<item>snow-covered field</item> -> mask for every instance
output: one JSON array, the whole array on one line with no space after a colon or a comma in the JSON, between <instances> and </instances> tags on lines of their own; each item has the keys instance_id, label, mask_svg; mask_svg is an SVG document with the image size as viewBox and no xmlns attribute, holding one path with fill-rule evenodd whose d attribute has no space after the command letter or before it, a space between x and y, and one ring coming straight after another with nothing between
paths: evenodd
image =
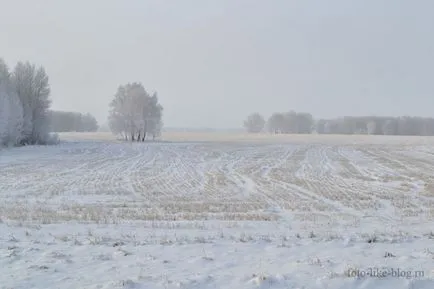
<instances>
[{"instance_id":1,"label":"snow-covered field","mask_svg":"<svg viewBox=\"0 0 434 289\"><path fill-rule=\"evenodd\" d=\"M0 150L0 288L264 288L394 288L433 289L434 283L434 141L423 138L336 138L316 136L314 141L298 136L295 140L264 137L260 139L220 141L214 140L189 142L125 143L104 139L80 140L77 134L73 139L56 146L26 147ZM370 270L376 270L376 276L365 276ZM378 276L384 272L391 273L387 276Z\"/></svg>"}]
</instances>

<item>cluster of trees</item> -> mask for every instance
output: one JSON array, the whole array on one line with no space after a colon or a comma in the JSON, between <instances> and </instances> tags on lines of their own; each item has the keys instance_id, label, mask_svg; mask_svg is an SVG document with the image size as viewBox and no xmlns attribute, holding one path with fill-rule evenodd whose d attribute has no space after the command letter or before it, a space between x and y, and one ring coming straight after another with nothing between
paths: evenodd
<instances>
[{"instance_id":1,"label":"cluster of trees","mask_svg":"<svg viewBox=\"0 0 434 289\"><path fill-rule=\"evenodd\" d=\"M110 104L109 121L109 127L114 134L119 135L126 140L137 141L145 141L148 135L152 135L153 140L154 138L160 135L163 123L162 122L162 116L163 108L159 103L157 93L149 94L145 89L141 83L128 83L128 84L119 86L119 87L113 99Z\"/></svg>"},{"instance_id":2,"label":"cluster of trees","mask_svg":"<svg viewBox=\"0 0 434 289\"><path fill-rule=\"evenodd\" d=\"M314 125L314 120L311 114L307 113L298 113L294 111L288 111L290 112L278 113L273 113L267 120L260 114L256 112L248 116L247 120L244 122L244 126L247 131L253 133L258 133L266 130L271 133L282 133L307 134L312 132Z\"/></svg>"},{"instance_id":3,"label":"cluster of trees","mask_svg":"<svg viewBox=\"0 0 434 289\"><path fill-rule=\"evenodd\" d=\"M51 131L56 132L94 132L98 130L98 124L96 118L92 115L88 113L84 114L76 112L56 111L49 111L49 117L51 125L50 127Z\"/></svg>"},{"instance_id":4,"label":"cluster of trees","mask_svg":"<svg viewBox=\"0 0 434 289\"><path fill-rule=\"evenodd\" d=\"M282 133L307 134L315 132L321 134L362 134L385 135L409 135L434 136L434 118L412 117L408 116L392 117L370 116L349 116L332 119L323 119L315 120L310 113L299 113L291 111L286 113L274 113L266 120L260 113L254 113L248 116L244 124L244 126L248 132L257 133L266 130L271 133Z\"/></svg>"},{"instance_id":5,"label":"cluster of trees","mask_svg":"<svg viewBox=\"0 0 434 289\"><path fill-rule=\"evenodd\" d=\"M48 111L51 105L49 84L48 77L43 67L38 67L28 62L19 62L14 68L12 72L4 61L0 58L0 145L47 144L50 140Z\"/></svg>"},{"instance_id":6,"label":"cluster of trees","mask_svg":"<svg viewBox=\"0 0 434 289\"><path fill-rule=\"evenodd\" d=\"M269 132L276 133L306 134L311 133L314 125L314 120L311 114L307 113L298 113L294 111L290 111L285 113L275 113L271 115L267 122L267 128Z\"/></svg>"}]
</instances>

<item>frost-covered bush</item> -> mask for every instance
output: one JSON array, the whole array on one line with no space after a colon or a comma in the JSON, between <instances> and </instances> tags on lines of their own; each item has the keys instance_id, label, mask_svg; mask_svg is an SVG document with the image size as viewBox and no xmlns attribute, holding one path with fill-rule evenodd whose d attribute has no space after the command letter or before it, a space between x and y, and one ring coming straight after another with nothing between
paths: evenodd
<instances>
[{"instance_id":1,"label":"frost-covered bush","mask_svg":"<svg viewBox=\"0 0 434 289\"><path fill-rule=\"evenodd\" d=\"M59 135L56 133L50 133L48 136L46 143L48 145L56 145L60 143Z\"/></svg>"}]
</instances>

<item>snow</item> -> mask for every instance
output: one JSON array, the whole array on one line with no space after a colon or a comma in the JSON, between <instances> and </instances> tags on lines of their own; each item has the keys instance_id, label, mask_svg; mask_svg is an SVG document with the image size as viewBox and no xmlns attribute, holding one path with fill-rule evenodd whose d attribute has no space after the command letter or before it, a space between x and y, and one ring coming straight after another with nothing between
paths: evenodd
<instances>
[{"instance_id":1,"label":"snow","mask_svg":"<svg viewBox=\"0 0 434 289\"><path fill-rule=\"evenodd\" d=\"M105 141L73 141L55 145L0 149L0 288L250 288L328 288L332 289L391 288L432 289L434 285L434 183L431 175L434 170L433 148L426 144L396 145L322 143L255 143L241 142L125 143ZM370 271L388 274L384 276L365 276Z\"/></svg>"}]
</instances>

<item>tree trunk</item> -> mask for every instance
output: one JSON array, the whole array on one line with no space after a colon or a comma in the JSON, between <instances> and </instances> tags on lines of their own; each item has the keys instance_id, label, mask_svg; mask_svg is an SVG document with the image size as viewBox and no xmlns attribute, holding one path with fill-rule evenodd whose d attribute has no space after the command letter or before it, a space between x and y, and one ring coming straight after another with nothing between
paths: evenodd
<instances>
[{"instance_id":1,"label":"tree trunk","mask_svg":"<svg viewBox=\"0 0 434 289\"><path fill-rule=\"evenodd\" d=\"M149 121L145 120L144 128L143 137L143 141L147 140L146 139L147 132L148 126L148 122Z\"/></svg>"}]
</instances>

